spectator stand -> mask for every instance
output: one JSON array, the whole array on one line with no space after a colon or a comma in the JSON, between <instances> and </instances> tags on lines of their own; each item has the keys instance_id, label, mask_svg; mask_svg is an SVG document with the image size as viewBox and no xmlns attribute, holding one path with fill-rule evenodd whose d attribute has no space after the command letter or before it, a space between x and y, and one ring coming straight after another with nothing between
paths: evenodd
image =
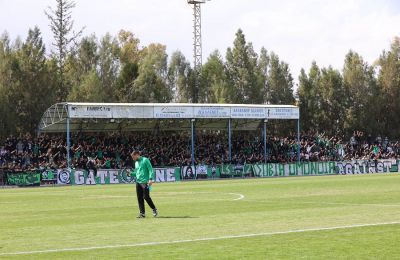
<instances>
[{"instance_id":1,"label":"spectator stand","mask_svg":"<svg viewBox=\"0 0 400 260\"><path fill-rule=\"evenodd\" d=\"M229 160L232 161L232 131L253 131L262 128L263 132L264 160L267 161L267 124L269 120L297 120L297 141L300 145L300 113L298 107L289 105L255 105L201 104L142 104L120 103L116 104L110 103L59 103L50 107L44 114L39 125L39 133L66 133L67 145L67 150L70 151L71 145L71 132L93 133L104 132L128 132L151 131L155 134L159 131L187 131L191 133L191 163L195 165L196 130L212 130L219 131L224 129L228 130ZM67 152L67 166L71 167L71 156ZM300 151L298 151L298 159L300 162Z\"/></svg>"}]
</instances>

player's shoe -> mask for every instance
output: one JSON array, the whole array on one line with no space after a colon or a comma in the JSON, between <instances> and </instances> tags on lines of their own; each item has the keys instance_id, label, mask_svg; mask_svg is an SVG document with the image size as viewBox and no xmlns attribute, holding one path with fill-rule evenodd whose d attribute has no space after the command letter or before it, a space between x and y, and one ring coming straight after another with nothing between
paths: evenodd
<instances>
[{"instance_id":1,"label":"player's shoe","mask_svg":"<svg viewBox=\"0 0 400 260\"><path fill-rule=\"evenodd\" d=\"M158 212L157 209L153 209L153 214L152 212L153 216L153 217L157 217L158 216Z\"/></svg>"},{"instance_id":2,"label":"player's shoe","mask_svg":"<svg viewBox=\"0 0 400 260\"><path fill-rule=\"evenodd\" d=\"M137 219L145 218L145 214L139 214L137 217Z\"/></svg>"}]
</instances>

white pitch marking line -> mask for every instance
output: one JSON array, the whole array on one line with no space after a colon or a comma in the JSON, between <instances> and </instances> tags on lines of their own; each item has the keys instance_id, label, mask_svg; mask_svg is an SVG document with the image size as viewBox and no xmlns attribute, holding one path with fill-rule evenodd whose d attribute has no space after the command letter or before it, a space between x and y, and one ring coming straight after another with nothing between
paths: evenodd
<instances>
[{"instance_id":1,"label":"white pitch marking line","mask_svg":"<svg viewBox=\"0 0 400 260\"><path fill-rule=\"evenodd\" d=\"M170 244L175 244L195 242L210 241L229 239L254 237L265 236L281 235L295 233L300 233L318 231L326 231L355 228L366 227L382 226L387 225L396 225L400 224L400 221L393 222L374 223L368 224L358 224L341 226L316 228L302 229L283 231L260 233L246 234L215 237L192 239L171 241L153 242L139 243L135 244L117 245L95 246L91 247L73 248L55 249L32 251L26 251L6 253L0 253L0 256L25 255L33 254L54 253L64 252L79 251L87 251L99 249L107 249L126 248L133 247L152 246Z\"/></svg>"},{"instance_id":2,"label":"white pitch marking line","mask_svg":"<svg viewBox=\"0 0 400 260\"><path fill-rule=\"evenodd\" d=\"M369 203L355 203L337 202L303 202L301 203L308 204L318 204L325 205L323 204L330 205L342 205L347 206L345 205L352 206L373 206L390 207L400 207L400 204L387 204Z\"/></svg>"},{"instance_id":3,"label":"white pitch marking line","mask_svg":"<svg viewBox=\"0 0 400 260\"><path fill-rule=\"evenodd\" d=\"M230 195L234 195L239 197L235 199L232 200L235 201L236 201L244 199L246 197L242 194L236 193L229 193Z\"/></svg>"}]
</instances>

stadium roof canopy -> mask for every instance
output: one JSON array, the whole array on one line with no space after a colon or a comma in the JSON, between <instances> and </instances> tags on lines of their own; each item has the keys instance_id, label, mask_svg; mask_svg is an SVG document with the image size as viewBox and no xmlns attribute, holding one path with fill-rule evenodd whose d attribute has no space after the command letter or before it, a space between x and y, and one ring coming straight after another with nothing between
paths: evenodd
<instances>
[{"instance_id":1,"label":"stadium roof canopy","mask_svg":"<svg viewBox=\"0 0 400 260\"><path fill-rule=\"evenodd\" d=\"M229 121L233 130L253 130L259 128L265 120L279 119L284 120L298 120L300 116L298 107L289 105L252 105L210 104L157 104L111 103L59 103L52 106L46 111L42 117L39 127L40 132L49 133L59 133L67 131L67 121L71 132L79 131L86 132L119 131L131 131L162 130L175 131L191 129L191 121L195 119L196 125L196 129L208 129L221 130L226 129Z\"/></svg>"}]
</instances>

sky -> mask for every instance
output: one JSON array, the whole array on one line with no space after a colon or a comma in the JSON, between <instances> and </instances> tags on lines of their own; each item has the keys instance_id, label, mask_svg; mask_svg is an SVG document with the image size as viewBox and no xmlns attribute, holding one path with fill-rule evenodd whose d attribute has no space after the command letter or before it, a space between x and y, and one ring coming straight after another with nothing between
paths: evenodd
<instances>
[{"instance_id":1,"label":"sky","mask_svg":"<svg viewBox=\"0 0 400 260\"><path fill-rule=\"evenodd\" d=\"M225 56L226 48L232 45L236 31L240 28L244 31L247 40L252 42L258 52L263 45L268 51L276 52L282 60L289 63L293 76L297 78L302 67L308 70L314 60L321 66L332 66L341 71L346 53L351 49L361 54L370 65L377 59L384 49L388 49L393 38L400 35L400 0L394 0L212 0L202 6L203 61L206 61L209 54L217 49ZM142 45L157 42L167 45L168 54L180 49L188 59L192 61L192 10L185 0L75 0L77 5L73 14L77 30L85 25L85 35L94 33L99 37L109 32L116 35L120 29L131 30L141 41ZM7 31L13 39L18 36L25 39L28 29L37 25L42 31L44 40L48 47L53 40L44 11L49 6L55 6L55 0L0 0L0 33Z\"/></svg>"}]
</instances>

